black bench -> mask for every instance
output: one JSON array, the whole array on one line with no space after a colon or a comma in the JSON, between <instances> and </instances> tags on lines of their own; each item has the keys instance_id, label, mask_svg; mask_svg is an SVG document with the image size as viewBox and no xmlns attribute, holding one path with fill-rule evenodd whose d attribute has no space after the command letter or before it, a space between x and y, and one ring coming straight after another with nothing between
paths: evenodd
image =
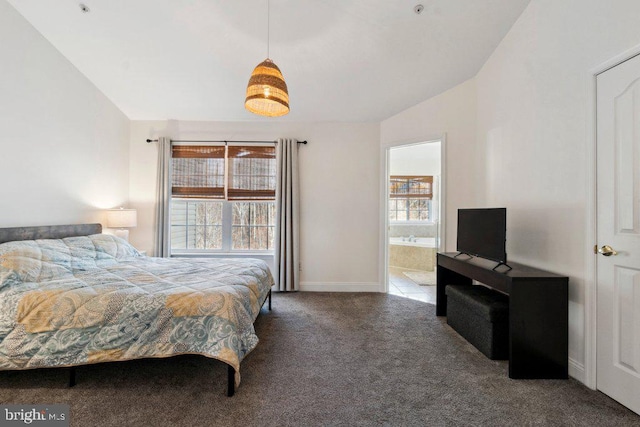
<instances>
[{"instance_id":1,"label":"black bench","mask_svg":"<svg viewBox=\"0 0 640 427\"><path fill-rule=\"evenodd\" d=\"M490 359L499 360L509 359L509 297L499 292L477 285L470 286L464 285L446 285L447 302L447 323L462 336Z\"/></svg>"}]
</instances>

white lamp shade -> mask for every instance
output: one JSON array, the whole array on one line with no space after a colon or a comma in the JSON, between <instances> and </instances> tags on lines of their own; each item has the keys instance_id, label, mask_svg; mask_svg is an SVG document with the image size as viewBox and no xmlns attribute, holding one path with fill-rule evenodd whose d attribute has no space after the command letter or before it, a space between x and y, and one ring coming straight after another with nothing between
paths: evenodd
<instances>
[{"instance_id":1,"label":"white lamp shade","mask_svg":"<svg viewBox=\"0 0 640 427\"><path fill-rule=\"evenodd\" d=\"M107 228L132 228L137 226L137 209L111 209L107 211Z\"/></svg>"}]
</instances>

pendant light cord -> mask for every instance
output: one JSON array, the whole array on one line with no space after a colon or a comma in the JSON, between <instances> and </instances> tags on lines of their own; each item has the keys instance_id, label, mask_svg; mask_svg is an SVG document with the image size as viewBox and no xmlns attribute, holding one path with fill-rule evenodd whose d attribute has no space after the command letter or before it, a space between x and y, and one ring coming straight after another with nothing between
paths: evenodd
<instances>
[{"instance_id":1,"label":"pendant light cord","mask_svg":"<svg viewBox=\"0 0 640 427\"><path fill-rule=\"evenodd\" d=\"M268 11L267 12L267 59L270 59L270 0L267 0Z\"/></svg>"}]
</instances>

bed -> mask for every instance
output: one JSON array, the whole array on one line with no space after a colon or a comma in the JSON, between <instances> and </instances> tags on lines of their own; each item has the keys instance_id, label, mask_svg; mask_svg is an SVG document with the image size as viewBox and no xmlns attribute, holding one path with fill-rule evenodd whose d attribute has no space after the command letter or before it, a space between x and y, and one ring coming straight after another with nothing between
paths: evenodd
<instances>
[{"instance_id":1,"label":"bed","mask_svg":"<svg viewBox=\"0 0 640 427\"><path fill-rule=\"evenodd\" d=\"M100 223L81 225L0 229L0 370L21 370L39 368L70 367L70 386L75 383L75 366L97 363L173 356L183 354L196 354L219 360L228 365L227 395L231 396L240 382L240 362L259 343L253 325L266 299L270 300L273 278L266 263L258 259L186 258L154 258L144 256L125 241L114 236L103 234Z\"/></svg>"}]
</instances>

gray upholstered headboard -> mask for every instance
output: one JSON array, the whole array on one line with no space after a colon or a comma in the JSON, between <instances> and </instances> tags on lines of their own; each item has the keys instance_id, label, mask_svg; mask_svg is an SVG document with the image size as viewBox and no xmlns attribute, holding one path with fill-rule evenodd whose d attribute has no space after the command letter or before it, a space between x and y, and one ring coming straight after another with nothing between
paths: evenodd
<instances>
[{"instance_id":1,"label":"gray upholstered headboard","mask_svg":"<svg viewBox=\"0 0 640 427\"><path fill-rule=\"evenodd\" d=\"M60 239L68 237L83 236L102 233L102 224L76 224L74 225L40 226L28 227L0 228L0 243L14 241L44 239Z\"/></svg>"}]
</instances>

